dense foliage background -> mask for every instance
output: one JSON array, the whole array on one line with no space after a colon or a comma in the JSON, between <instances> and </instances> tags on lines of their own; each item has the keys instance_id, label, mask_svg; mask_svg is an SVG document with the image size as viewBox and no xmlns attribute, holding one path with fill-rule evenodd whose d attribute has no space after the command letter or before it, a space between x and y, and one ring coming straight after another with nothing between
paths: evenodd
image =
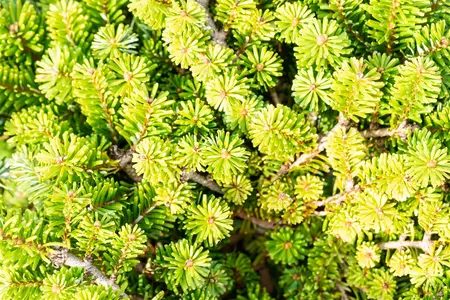
<instances>
[{"instance_id":1,"label":"dense foliage background","mask_svg":"<svg viewBox=\"0 0 450 300\"><path fill-rule=\"evenodd\" d=\"M307 299L448 299L450 275L450 213L447 182L450 177L450 105L449 98L450 76L450 1L446 0L197 0L0 0L0 297L6 299Z\"/></svg>"}]
</instances>

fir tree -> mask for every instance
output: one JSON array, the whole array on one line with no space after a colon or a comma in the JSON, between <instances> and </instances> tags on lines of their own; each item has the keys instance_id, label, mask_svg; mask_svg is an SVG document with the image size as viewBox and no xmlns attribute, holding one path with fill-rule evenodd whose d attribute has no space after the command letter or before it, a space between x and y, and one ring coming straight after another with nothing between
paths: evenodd
<instances>
[{"instance_id":1,"label":"fir tree","mask_svg":"<svg viewBox=\"0 0 450 300\"><path fill-rule=\"evenodd\" d=\"M450 210L449 201L450 157L450 51L450 2L446 0L306 0L301 2L278 0L84 0L0 0L0 299L239 299L448 299L450 295Z\"/></svg>"}]
</instances>

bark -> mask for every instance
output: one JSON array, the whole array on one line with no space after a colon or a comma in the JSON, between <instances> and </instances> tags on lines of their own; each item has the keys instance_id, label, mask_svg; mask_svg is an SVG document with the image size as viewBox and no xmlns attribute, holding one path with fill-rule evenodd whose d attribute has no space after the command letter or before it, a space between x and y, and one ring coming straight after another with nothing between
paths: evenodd
<instances>
[{"instance_id":1,"label":"bark","mask_svg":"<svg viewBox=\"0 0 450 300\"><path fill-rule=\"evenodd\" d=\"M135 170L132 163L133 150L123 150L116 146L112 146L110 150L111 158L119 161L119 166L133 181L138 182L142 181L142 176L138 175ZM210 179L206 176L200 174L196 172L189 172L183 171L181 175L181 180L185 182L190 181L195 182L217 193L222 194L224 193L219 185L215 181Z\"/></svg>"},{"instance_id":2,"label":"bark","mask_svg":"<svg viewBox=\"0 0 450 300\"><path fill-rule=\"evenodd\" d=\"M114 281L109 278L104 274L95 266L89 261L83 260L79 258L73 254L69 252L67 248L60 247L50 254L50 258L52 261L54 266L58 268L64 265L70 267L82 267L88 275L92 276L97 284L102 285L106 287L110 287L114 290L122 290ZM121 298L130 298L127 294L121 292Z\"/></svg>"},{"instance_id":3,"label":"bark","mask_svg":"<svg viewBox=\"0 0 450 300\"><path fill-rule=\"evenodd\" d=\"M419 126L415 125L410 125L405 122L404 122L399 125L399 127L395 129L387 128L372 129L366 130L360 132L363 137L366 138L381 138L386 137L397 136L401 138L403 140L405 140L409 133L419 128Z\"/></svg>"},{"instance_id":4,"label":"bark","mask_svg":"<svg viewBox=\"0 0 450 300\"><path fill-rule=\"evenodd\" d=\"M187 172L183 171L181 178L182 181L186 182L188 181L192 181L210 189L211 190L220 194L224 194L224 193L221 188L215 181L208 178L196 172Z\"/></svg>"},{"instance_id":5,"label":"bark","mask_svg":"<svg viewBox=\"0 0 450 300\"><path fill-rule=\"evenodd\" d=\"M132 165L133 150L130 149L125 151L114 145L110 148L111 156L111 158L119 161L119 166L132 180L136 182L140 182L142 180L142 176L138 175Z\"/></svg>"},{"instance_id":6,"label":"bark","mask_svg":"<svg viewBox=\"0 0 450 300\"><path fill-rule=\"evenodd\" d=\"M207 16L207 25L211 28L212 32L211 36L214 43L226 47L228 47L226 40L227 36L227 32L218 29L213 19L213 17L209 10L209 0L197 0L197 4L198 2L205 10L205 12Z\"/></svg>"},{"instance_id":7,"label":"bark","mask_svg":"<svg viewBox=\"0 0 450 300\"><path fill-rule=\"evenodd\" d=\"M316 149L309 153L305 153L296 159L292 164L284 165L282 166L273 180L277 180L288 173L294 168L303 164L306 164L323 151L324 151L327 144L328 139L338 130L343 127L347 128L349 121L341 116L340 117L338 122L326 135L319 139L318 145Z\"/></svg>"},{"instance_id":8,"label":"bark","mask_svg":"<svg viewBox=\"0 0 450 300\"><path fill-rule=\"evenodd\" d=\"M430 235L426 234L425 234L423 239L421 240L423 241L407 241L402 239L398 241L393 241L385 242L380 244L379 247L382 250L393 249L414 248L420 249L426 253L428 253L435 242L431 240Z\"/></svg>"},{"instance_id":9,"label":"bark","mask_svg":"<svg viewBox=\"0 0 450 300\"><path fill-rule=\"evenodd\" d=\"M276 225L274 222L271 222L269 221L256 218L257 217L247 215L245 212L241 211L235 213L235 216L245 220L249 220L254 224L262 228L271 230L275 229Z\"/></svg>"}]
</instances>

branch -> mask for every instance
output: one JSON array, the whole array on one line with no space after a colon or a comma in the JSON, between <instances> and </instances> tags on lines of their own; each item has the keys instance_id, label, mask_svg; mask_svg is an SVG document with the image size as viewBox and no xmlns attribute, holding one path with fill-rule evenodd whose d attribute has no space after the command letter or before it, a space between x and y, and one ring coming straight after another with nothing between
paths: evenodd
<instances>
[{"instance_id":1,"label":"branch","mask_svg":"<svg viewBox=\"0 0 450 300\"><path fill-rule=\"evenodd\" d=\"M197 3L201 5L205 10L207 17L207 25L211 28L212 32L212 39L215 44L218 44L225 47L228 47L226 40L227 36L227 32L217 29L217 27L214 22L212 14L209 11L209 0L197 0Z\"/></svg>"},{"instance_id":2,"label":"branch","mask_svg":"<svg viewBox=\"0 0 450 300\"><path fill-rule=\"evenodd\" d=\"M60 247L60 248L53 249L57 251L51 253L49 257L52 261L53 265L57 268L61 267L63 265L70 267L80 267L84 268L86 273L94 278L96 283L103 286L113 288L111 289L119 291L122 289L115 282L110 279L104 274L96 267L90 262L85 260L82 260L73 254L69 252L67 248ZM121 293L121 298L129 298L127 294Z\"/></svg>"},{"instance_id":3,"label":"branch","mask_svg":"<svg viewBox=\"0 0 450 300\"><path fill-rule=\"evenodd\" d=\"M119 166L132 180L136 182L140 182L142 180L142 176L138 175L134 168L133 169L132 162L133 150L130 149L125 151L121 149L118 146L114 145L110 148L111 155L110 155L112 159L119 160Z\"/></svg>"},{"instance_id":4,"label":"branch","mask_svg":"<svg viewBox=\"0 0 450 300\"><path fill-rule=\"evenodd\" d=\"M291 164L286 164L282 166L273 180L277 180L288 173L294 168L301 165L306 164L323 151L324 151L327 143L327 140L340 128L348 126L349 121L340 116L338 122L332 129L332 130L322 137L319 141L318 145L316 149L309 153L304 153L299 157ZM384 128L376 129L370 129L359 132L365 138L379 138L384 137L397 136L404 140L405 140L409 132L419 129L419 126L407 124L406 122L402 122L397 129Z\"/></svg>"},{"instance_id":5,"label":"branch","mask_svg":"<svg viewBox=\"0 0 450 300\"><path fill-rule=\"evenodd\" d=\"M134 220L132 224L134 225L138 224L149 214L157 207L156 203L154 203L154 204L144 211Z\"/></svg>"},{"instance_id":6,"label":"branch","mask_svg":"<svg viewBox=\"0 0 450 300\"><path fill-rule=\"evenodd\" d=\"M309 153L304 153L299 157L291 164L286 164L282 166L275 177L272 181L277 180L288 173L294 168L303 164L307 163L320 153L325 150L326 145L328 140L335 132L341 128L347 127L350 122L341 115L337 124L324 136L320 139L318 145L316 149Z\"/></svg>"},{"instance_id":7,"label":"branch","mask_svg":"<svg viewBox=\"0 0 450 300\"><path fill-rule=\"evenodd\" d=\"M432 246L435 242L430 239L430 235L426 234L425 233L423 240L421 241L404 241L406 240L393 241L385 242L380 244L379 247L381 250L394 249L402 249L406 247L420 249L427 253L429 252Z\"/></svg>"},{"instance_id":8,"label":"branch","mask_svg":"<svg viewBox=\"0 0 450 300\"><path fill-rule=\"evenodd\" d=\"M366 138L378 138L396 136L400 137L402 140L406 139L407 135L411 132L418 129L420 127L416 125L410 125L405 122L402 122L397 129L384 128L376 129L372 129L365 130L360 132L363 137Z\"/></svg>"},{"instance_id":9,"label":"branch","mask_svg":"<svg viewBox=\"0 0 450 300\"><path fill-rule=\"evenodd\" d=\"M92 206L93 209L98 209L103 208L110 205L114 204L121 201L122 199L120 197L116 197L118 198L115 198L111 200L106 202L100 203L93 205Z\"/></svg>"},{"instance_id":10,"label":"branch","mask_svg":"<svg viewBox=\"0 0 450 300\"><path fill-rule=\"evenodd\" d=\"M339 283L338 284L337 282L336 287L341 293L342 300L349 300L349 298L344 287L344 286Z\"/></svg>"},{"instance_id":11,"label":"branch","mask_svg":"<svg viewBox=\"0 0 450 300\"><path fill-rule=\"evenodd\" d=\"M271 230L275 229L276 225L274 222L271 222L269 221L256 218L257 217L247 215L244 211L240 211L236 213L233 215L242 219L252 221L250 222L262 228Z\"/></svg>"},{"instance_id":12,"label":"branch","mask_svg":"<svg viewBox=\"0 0 450 300\"><path fill-rule=\"evenodd\" d=\"M274 290L274 278L272 278L270 270L266 264L267 263L263 263L263 265L256 271L259 273L260 277L260 283L263 288L270 294L273 294Z\"/></svg>"},{"instance_id":13,"label":"branch","mask_svg":"<svg viewBox=\"0 0 450 300\"><path fill-rule=\"evenodd\" d=\"M381 250L394 249L401 249L407 247L412 248L416 248L421 249L425 252L429 252L430 247L432 246L434 242L432 241L424 242L426 241L391 241L389 242L385 242L380 244L379 247Z\"/></svg>"},{"instance_id":14,"label":"branch","mask_svg":"<svg viewBox=\"0 0 450 300\"><path fill-rule=\"evenodd\" d=\"M0 83L0 87L2 87L5 89L11 90L15 92L24 93L33 94L37 97L41 97L43 95L41 91L40 90L28 87L22 87L14 85L11 85L5 82L1 82L3 83Z\"/></svg>"},{"instance_id":15,"label":"branch","mask_svg":"<svg viewBox=\"0 0 450 300\"><path fill-rule=\"evenodd\" d=\"M323 216L327 216L329 212L327 211L314 211L313 214L315 216L319 216L319 217Z\"/></svg>"},{"instance_id":16,"label":"branch","mask_svg":"<svg viewBox=\"0 0 450 300\"><path fill-rule=\"evenodd\" d=\"M142 181L142 176L138 175L132 164L132 160L133 150L131 149L125 151L121 149L118 146L114 145L110 149L110 154L111 158L119 161L119 166L133 181L138 182ZM189 172L183 171L181 175L181 181L185 182L192 181L210 189L211 190L220 194L224 194L220 186L213 180L196 172Z\"/></svg>"},{"instance_id":17,"label":"branch","mask_svg":"<svg viewBox=\"0 0 450 300\"><path fill-rule=\"evenodd\" d=\"M270 88L270 93L272 100L272 101L274 105L278 105L282 103L282 102L276 90L274 89L276 88Z\"/></svg>"},{"instance_id":18,"label":"branch","mask_svg":"<svg viewBox=\"0 0 450 300\"><path fill-rule=\"evenodd\" d=\"M346 16L346 14L343 7L342 0L338 0L338 4L337 11L339 15L341 18L342 23L345 25L346 29L350 35L351 35L367 48L369 48L370 44L366 42L363 36L358 32L352 29L353 25L352 21L349 22Z\"/></svg>"},{"instance_id":19,"label":"branch","mask_svg":"<svg viewBox=\"0 0 450 300\"><path fill-rule=\"evenodd\" d=\"M224 194L224 193L219 185L214 181L196 172L189 172L183 171L181 177L182 182L186 182L190 180L210 189L211 190L220 194Z\"/></svg>"},{"instance_id":20,"label":"branch","mask_svg":"<svg viewBox=\"0 0 450 300\"><path fill-rule=\"evenodd\" d=\"M306 203L307 205L312 206L320 207L325 206L329 204L335 204L339 205L340 204L346 200L348 195L359 192L360 191L360 187L359 185L355 185L345 191L329 197L323 200L319 201L314 201Z\"/></svg>"}]
</instances>

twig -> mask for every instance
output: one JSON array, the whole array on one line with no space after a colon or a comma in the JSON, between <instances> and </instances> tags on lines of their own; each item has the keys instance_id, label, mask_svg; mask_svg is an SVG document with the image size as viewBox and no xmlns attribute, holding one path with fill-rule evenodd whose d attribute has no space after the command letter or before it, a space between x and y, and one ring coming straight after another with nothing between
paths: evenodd
<instances>
[{"instance_id":1,"label":"twig","mask_svg":"<svg viewBox=\"0 0 450 300\"><path fill-rule=\"evenodd\" d=\"M122 200L120 197L116 197L118 198L115 198L109 201L92 205L92 209L99 209L116 203Z\"/></svg>"},{"instance_id":2,"label":"twig","mask_svg":"<svg viewBox=\"0 0 450 300\"><path fill-rule=\"evenodd\" d=\"M291 164L283 165L280 169L277 174L272 180L274 181L285 175L289 172L294 168L303 164L307 163L320 153L325 150L326 145L328 140L335 132L341 128L347 127L350 122L341 115L337 124L324 136L320 139L318 145L316 149L309 153L304 153L299 157Z\"/></svg>"},{"instance_id":3,"label":"twig","mask_svg":"<svg viewBox=\"0 0 450 300\"><path fill-rule=\"evenodd\" d=\"M2 87L5 89L11 90L15 92L25 93L29 94L33 94L37 97L41 97L43 95L41 91L37 89L29 87L24 87L13 85L8 84L4 82L0 84L0 87Z\"/></svg>"},{"instance_id":4,"label":"twig","mask_svg":"<svg viewBox=\"0 0 450 300\"><path fill-rule=\"evenodd\" d=\"M328 139L340 128L347 127L349 122L341 116L340 117L338 123L333 127L334 128L320 139L317 148L311 152L303 154L299 157L291 164L286 164L282 166L273 180L276 180L290 172L290 171L296 167L307 163L323 151L324 151L327 144ZM377 138L395 136L399 136L403 140L405 140L409 132L416 130L420 127L416 125L410 125L405 122L402 122L397 129L382 128L378 129L370 129L359 132L365 138Z\"/></svg>"},{"instance_id":5,"label":"twig","mask_svg":"<svg viewBox=\"0 0 450 300\"><path fill-rule=\"evenodd\" d=\"M207 15L207 25L211 28L212 32L212 39L215 44L218 44L225 47L228 47L226 40L227 36L227 32L217 29L217 27L214 22L212 14L209 11L209 0L197 0L197 4L198 3L204 8Z\"/></svg>"},{"instance_id":6,"label":"twig","mask_svg":"<svg viewBox=\"0 0 450 300\"><path fill-rule=\"evenodd\" d=\"M131 29L133 30L135 25L135 17L134 15L130 24Z\"/></svg>"},{"instance_id":7,"label":"twig","mask_svg":"<svg viewBox=\"0 0 450 300\"><path fill-rule=\"evenodd\" d=\"M370 44L365 41L363 36L352 28L352 23L349 22L344 11L342 3L340 3L344 1L339 0L338 3L337 11L339 14L341 18L342 24L343 22L345 26L347 31L357 40L363 45L367 48L369 48Z\"/></svg>"},{"instance_id":8,"label":"twig","mask_svg":"<svg viewBox=\"0 0 450 300\"><path fill-rule=\"evenodd\" d=\"M145 267L146 267L145 263L141 262L140 262L136 265L135 265L133 269L138 273L143 274L145 271Z\"/></svg>"},{"instance_id":9,"label":"twig","mask_svg":"<svg viewBox=\"0 0 450 300\"><path fill-rule=\"evenodd\" d=\"M414 131L420 127L416 125L410 125L405 122L402 122L397 129L383 128L377 129L373 129L365 130L360 132L363 137L366 138L379 138L386 137L397 136L404 140L407 136L410 131Z\"/></svg>"},{"instance_id":10,"label":"twig","mask_svg":"<svg viewBox=\"0 0 450 300\"><path fill-rule=\"evenodd\" d=\"M140 182L142 180L142 176L138 175L136 171L133 167L132 164L133 150L130 149L125 151L121 149L118 146L114 145L110 148L111 156L112 159L119 160L119 166L132 180L136 182Z\"/></svg>"},{"instance_id":11,"label":"twig","mask_svg":"<svg viewBox=\"0 0 450 300\"><path fill-rule=\"evenodd\" d=\"M262 228L271 230L275 228L276 226L276 224L272 222L269 221L256 218L257 217L247 215L244 211L240 211L236 213L233 215L242 219L251 221L254 224Z\"/></svg>"},{"instance_id":12,"label":"twig","mask_svg":"<svg viewBox=\"0 0 450 300\"><path fill-rule=\"evenodd\" d=\"M272 100L272 101L274 105L278 105L282 103L280 98L276 90L274 89L276 88L270 88L270 93Z\"/></svg>"},{"instance_id":13,"label":"twig","mask_svg":"<svg viewBox=\"0 0 450 300\"><path fill-rule=\"evenodd\" d=\"M355 185L345 191L329 197L323 200L319 201L314 201L306 203L308 206L312 206L321 207L330 204L336 204L338 205L345 201L350 194L356 193L360 191L360 187L359 185Z\"/></svg>"},{"instance_id":14,"label":"twig","mask_svg":"<svg viewBox=\"0 0 450 300\"><path fill-rule=\"evenodd\" d=\"M429 234L425 234L423 240L421 241L404 241L406 240L393 241L385 242L380 244L379 247L381 250L394 249L402 249L407 247L412 248L417 248L422 250L427 253L429 252L432 246L435 242L431 240L430 236Z\"/></svg>"},{"instance_id":15,"label":"twig","mask_svg":"<svg viewBox=\"0 0 450 300\"><path fill-rule=\"evenodd\" d=\"M189 172L183 171L181 178L182 181L186 182L190 180L210 189L211 190L220 194L224 194L224 193L219 185L214 181L196 172Z\"/></svg>"},{"instance_id":16,"label":"twig","mask_svg":"<svg viewBox=\"0 0 450 300\"><path fill-rule=\"evenodd\" d=\"M313 215L316 216L327 216L329 212L327 211L314 211Z\"/></svg>"},{"instance_id":17,"label":"twig","mask_svg":"<svg viewBox=\"0 0 450 300\"><path fill-rule=\"evenodd\" d=\"M339 283L336 284L337 289L341 292L342 300L349 300L349 298L345 290L344 286L343 286Z\"/></svg>"},{"instance_id":18,"label":"twig","mask_svg":"<svg viewBox=\"0 0 450 300\"><path fill-rule=\"evenodd\" d=\"M274 279L272 278L270 270L266 264L265 263L259 268L258 272L260 276L260 282L261 286L265 288L266 291L270 294L274 292Z\"/></svg>"},{"instance_id":19,"label":"twig","mask_svg":"<svg viewBox=\"0 0 450 300\"><path fill-rule=\"evenodd\" d=\"M144 218L154 210L157 206L158 205L154 204L140 214L133 222L133 225L139 224Z\"/></svg>"},{"instance_id":20,"label":"twig","mask_svg":"<svg viewBox=\"0 0 450 300\"><path fill-rule=\"evenodd\" d=\"M114 145L110 148L111 158L119 161L119 166L133 181L138 182L142 181L142 176L138 175L132 164L133 150L130 149L125 151ZM200 174L196 172L189 172L183 171L181 175L181 179L183 182L192 181L210 189L211 190L220 194L224 194L221 188L215 181L210 179L206 176Z\"/></svg>"},{"instance_id":21,"label":"twig","mask_svg":"<svg viewBox=\"0 0 450 300\"><path fill-rule=\"evenodd\" d=\"M52 252L49 257L52 261L53 265L57 268L61 267L63 265L70 267L80 267L84 268L86 273L92 276L97 284L102 285L106 287L110 287L114 290L120 291L122 289L115 282L110 279L104 274L96 267L90 262L85 260L82 260L73 254L69 252L67 248L61 247L54 249L56 251ZM130 298L127 294L121 292L121 298Z\"/></svg>"},{"instance_id":22,"label":"twig","mask_svg":"<svg viewBox=\"0 0 450 300\"><path fill-rule=\"evenodd\" d=\"M381 128L377 129L372 129L365 130L360 132L361 134L364 138L372 138L389 137L394 135L394 130L393 130L389 128Z\"/></svg>"}]
</instances>

